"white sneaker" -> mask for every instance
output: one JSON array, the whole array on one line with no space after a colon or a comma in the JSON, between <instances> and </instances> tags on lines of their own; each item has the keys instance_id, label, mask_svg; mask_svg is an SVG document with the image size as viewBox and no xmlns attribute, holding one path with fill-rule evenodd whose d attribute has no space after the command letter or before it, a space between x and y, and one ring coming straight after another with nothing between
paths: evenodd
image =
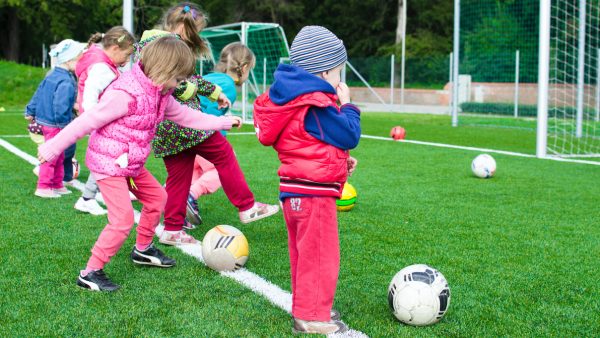
<instances>
[{"instance_id":1,"label":"white sneaker","mask_svg":"<svg viewBox=\"0 0 600 338\"><path fill-rule=\"evenodd\" d=\"M90 199L86 201L83 197L80 197L74 206L75 209L78 210L82 212L89 213L93 215L103 215L107 214L107 210L103 209L98 203L95 199Z\"/></svg>"},{"instance_id":2,"label":"white sneaker","mask_svg":"<svg viewBox=\"0 0 600 338\"><path fill-rule=\"evenodd\" d=\"M239 216L242 223L248 223L262 219L270 216L276 214L279 210L279 205L272 205L255 202L253 207L245 211L239 212Z\"/></svg>"},{"instance_id":3,"label":"white sneaker","mask_svg":"<svg viewBox=\"0 0 600 338\"><path fill-rule=\"evenodd\" d=\"M195 244L198 242L196 239L182 230L178 231L163 231L159 238L159 242L163 244L170 245Z\"/></svg>"},{"instance_id":4,"label":"white sneaker","mask_svg":"<svg viewBox=\"0 0 600 338\"><path fill-rule=\"evenodd\" d=\"M57 198L61 197L61 195L57 193L56 193L54 189L36 189L34 195L43 198Z\"/></svg>"},{"instance_id":5,"label":"white sneaker","mask_svg":"<svg viewBox=\"0 0 600 338\"><path fill-rule=\"evenodd\" d=\"M71 191L64 187L63 187L59 189L54 189L55 193L59 194L60 195L67 195L72 193Z\"/></svg>"}]
</instances>

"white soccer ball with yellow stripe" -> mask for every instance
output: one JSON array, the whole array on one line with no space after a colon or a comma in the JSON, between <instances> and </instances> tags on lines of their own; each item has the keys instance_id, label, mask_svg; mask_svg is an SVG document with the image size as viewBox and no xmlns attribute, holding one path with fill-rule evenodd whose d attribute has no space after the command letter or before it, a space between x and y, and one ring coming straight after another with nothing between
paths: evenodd
<instances>
[{"instance_id":1,"label":"white soccer ball with yellow stripe","mask_svg":"<svg viewBox=\"0 0 600 338\"><path fill-rule=\"evenodd\" d=\"M233 271L243 267L248 259L249 252L249 248L247 240L243 233L235 227L228 225L218 225L207 232L202 242L202 252L203 258L207 266L217 271Z\"/></svg>"}]
</instances>

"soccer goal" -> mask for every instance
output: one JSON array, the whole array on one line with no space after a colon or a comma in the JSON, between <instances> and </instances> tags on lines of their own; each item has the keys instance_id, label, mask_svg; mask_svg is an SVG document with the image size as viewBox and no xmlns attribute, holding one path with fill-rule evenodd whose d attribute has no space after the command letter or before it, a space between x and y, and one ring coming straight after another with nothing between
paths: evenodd
<instances>
[{"instance_id":1,"label":"soccer goal","mask_svg":"<svg viewBox=\"0 0 600 338\"><path fill-rule=\"evenodd\" d=\"M541 0L540 5L538 117L537 157L553 156L568 157L600 157L600 3L595 0Z\"/></svg>"},{"instance_id":2,"label":"soccer goal","mask_svg":"<svg viewBox=\"0 0 600 338\"><path fill-rule=\"evenodd\" d=\"M452 125L481 124L537 131L537 141L536 152L538 157L600 157L600 2L596 0L526 0L512 1L482 0L455 0L455 27L453 72Z\"/></svg>"},{"instance_id":3,"label":"soccer goal","mask_svg":"<svg viewBox=\"0 0 600 338\"><path fill-rule=\"evenodd\" d=\"M241 22L237 23L205 28L200 35L208 41L212 52L213 60L205 60L199 65L201 73L207 73L211 71L219 57L221 50L228 44L234 42L241 42L250 48L256 56L256 64L247 81L243 84L241 95L232 109L233 113L241 116L246 121L252 121L252 104L255 98L265 91L273 81L273 73L282 59L289 58L289 47L283 28L277 24L269 23Z\"/></svg>"}]
</instances>

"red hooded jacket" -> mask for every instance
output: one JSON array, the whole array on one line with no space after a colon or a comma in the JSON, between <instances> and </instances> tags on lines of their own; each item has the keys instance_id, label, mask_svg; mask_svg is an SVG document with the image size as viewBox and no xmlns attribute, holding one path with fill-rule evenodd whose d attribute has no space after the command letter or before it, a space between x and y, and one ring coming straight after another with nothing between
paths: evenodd
<instances>
[{"instance_id":1,"label":"red hooded jacket","mask_svg":"<svg viewBox=\"0 0 600 338\"><path fill-rule=\"evenodd\" d=\"M277 151L281 164L278 173L280 177L280 192L285 193L339 197L344 183L347 178L347 165L348 151L343 150L315 138L306 131L304 125L305 117L310 107L319 107L336 106L337 97L333 94L320 92L313 92L301 95L283 105L278 105L272 102L267 92L257 98L254 104L254 123L258 139L263 145L272 146Z\"/></svg>"}]
</instances>

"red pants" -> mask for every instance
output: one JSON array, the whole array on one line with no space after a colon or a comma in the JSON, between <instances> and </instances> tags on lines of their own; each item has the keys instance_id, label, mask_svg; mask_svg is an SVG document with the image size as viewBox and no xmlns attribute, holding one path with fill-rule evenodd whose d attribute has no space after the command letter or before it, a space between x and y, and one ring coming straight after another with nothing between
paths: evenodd
<instances>
[{"instance_id":1,"label":"red pants","mask_svg":"<svg viewBox=\"0 0 600 338\"><path fill-rule=\"evenodd\" d=\"M283 206L283 211L288 233L288 243L290 259L292 294L293 299L292 314L294 318L311 321L329 321L337 284L340 262L340 255L337 220L336 201L334 197L293 197L284 199Z\"/></svg>"},{"instance_id":2,"label":"red pants","mask_svg":"<svg viewBox=\"0 0 600 338\"><path fill-rule=\"evenodd\" d=\"M215 132L212 136L201 143L180 153L165 157L164 160L167 172L166 189L168 197L165 209L164 219L165 231L176 231L181 230L185 219L187 198L189 193L193 174L196 155L200 156L212 163L216 168L224 191L231 203L241 211L249 210L254 204L254 197L248 186L229 142L220 132Z\"/></svg>"},{"instance_id":3,"label":"red pants","mask_svg":"<svg viewBox=\"0 0 600 338\"><path fill-rule=\"evenodd\" d=\"M136 187L132 187L127 177L108 177L97 181L107 207L108 215L108 223L101 233L92 250L92 255L87 264L87 269L102 269L119 250L127 238L134 224L134 211L129 194L130 190L143 205L137 231L136 244L140 247L147 247L152 241L155 229L159 222L166 200L166 194L163 188L147 169L143 168L139 175L132 179Z\"/></svg>"}]
</instances>

